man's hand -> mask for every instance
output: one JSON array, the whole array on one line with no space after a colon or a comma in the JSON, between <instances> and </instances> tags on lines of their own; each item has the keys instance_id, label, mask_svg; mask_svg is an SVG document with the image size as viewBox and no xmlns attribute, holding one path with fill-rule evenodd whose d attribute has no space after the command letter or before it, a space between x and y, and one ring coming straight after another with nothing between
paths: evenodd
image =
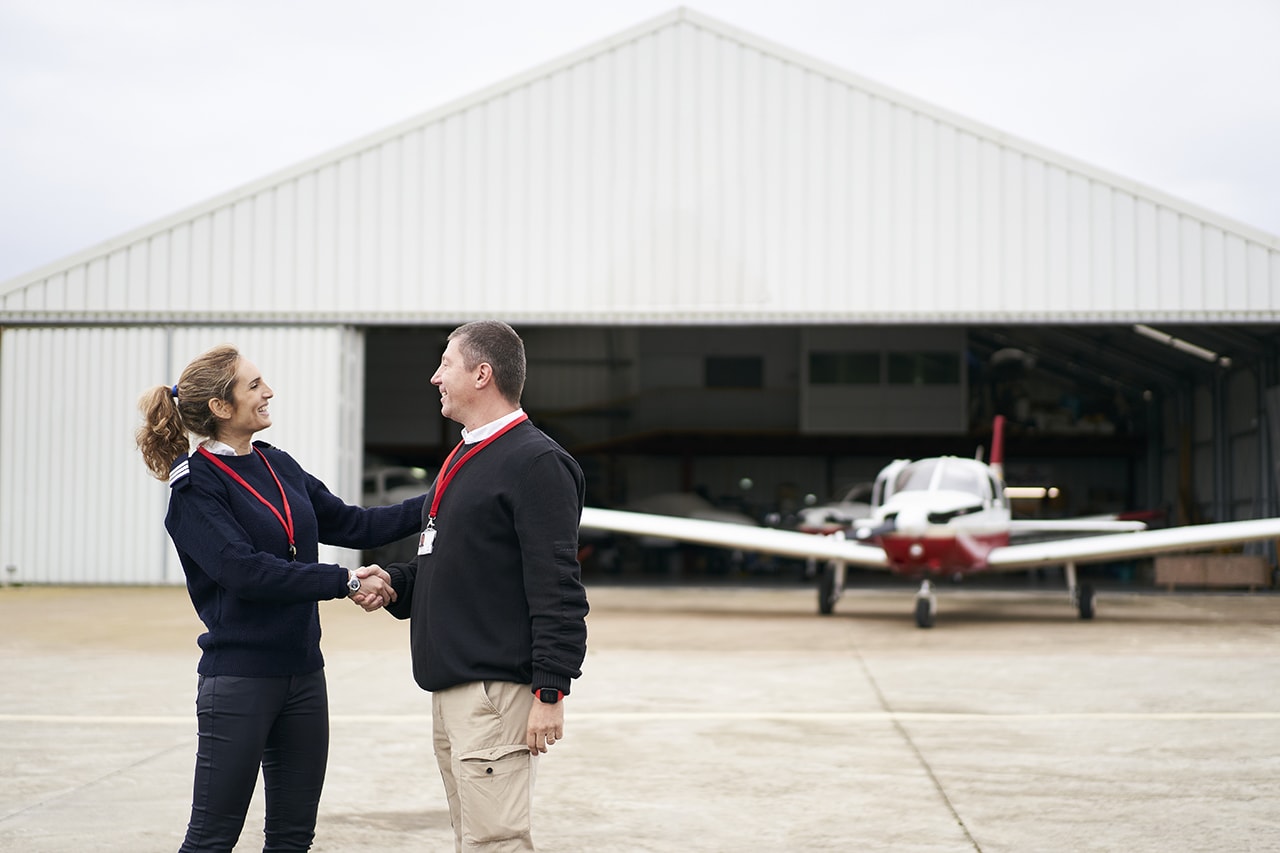
<instances>
[{"instance_id":1,"label":"man's hand","mask_svg":"<svg viewBox=\"0 0 1280 853\"><path fill-rule=\"evenodd\" d=\"M367 611L371 612L396 601L397 596L391 584L390 575L382 568L376 564L358 568L354 574L361 579L361 589L349 596L353 601Z\"/></svg>"},{"instance_id":2,"label":"man's hand","mask_svg":"<svg viewBox=\"0 0 1280 853\"><path fill-rule=\"evenodd\" d=\"M526 736L530 754L546 753L549 747L563 738L564 722L564 700L551 704L541 702L535 697L529 715Z\"/></svg>"}]
</instances>

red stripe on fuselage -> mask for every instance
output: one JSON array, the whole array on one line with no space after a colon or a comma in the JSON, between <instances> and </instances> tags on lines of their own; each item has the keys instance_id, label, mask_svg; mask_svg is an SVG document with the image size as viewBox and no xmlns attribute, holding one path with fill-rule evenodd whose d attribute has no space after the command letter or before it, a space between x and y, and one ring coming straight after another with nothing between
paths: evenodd
<instances>
[{"instance_id":1,"label":"red stripe on fuselage","mask_svg":"<svg viewBox=\"0 0 1280 853\"><path fill-rule=\"evenodd\" d=\"M948 575L972 573L986 569L989 554L995 548L1009 545L1009 531L997 533L915 538L890 535L881 536L878 544L882 547L894 573L916 577L927 575Z\"/></svg>"}]
</instances>

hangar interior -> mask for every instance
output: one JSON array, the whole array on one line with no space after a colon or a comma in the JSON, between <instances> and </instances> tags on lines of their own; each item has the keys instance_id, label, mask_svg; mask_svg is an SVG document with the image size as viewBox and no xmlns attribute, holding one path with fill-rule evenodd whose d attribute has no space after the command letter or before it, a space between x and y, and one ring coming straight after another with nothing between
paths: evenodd
<instances>
[{"instance_id":1,"label":"hangar interior","mask_svg":"<svg viewBox=\"0 0 1280 853\"><path fill-rule=\"evenodd\" d=\"M986 453L994 415L1006 417L1006 477L1010 485L1052 485L1058 497L1016 507L1021 514L1047 517L1140 512L1153 527L1270 515L1276 506L1266 389L1275 384L1280 336L1273 326L900 326L664 326L522 326L530 363L523 404L533 419L579 459L587 476L589 505L623 507L673 493L694 493L719 509L740 512L758 523L786 526L803 506L838 500L896 458ZM435 390L428 383L450 327L384 327L366 329L365 471L384 466L418 466L432 474L457 439L457 427L441 418ZM686 560L680 571L697 573L705 564Z\"/></svg>"}]
</instances>

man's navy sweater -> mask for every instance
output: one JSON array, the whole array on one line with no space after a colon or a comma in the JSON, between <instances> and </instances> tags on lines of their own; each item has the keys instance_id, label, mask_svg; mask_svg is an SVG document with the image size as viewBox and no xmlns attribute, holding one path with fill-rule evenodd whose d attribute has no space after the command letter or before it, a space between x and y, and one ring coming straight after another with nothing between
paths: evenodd
<instances>
[{"instance_id":1,"label":"man's navy sweater","mask_svg":"<svg viewBox=\"0 0 1280 853\"><path fill-rule=\"evenodd\" d=\"M584 479L576 460L527 420L511 429L462 464L444 490L435 523L437 531L431 554L419 555L412 563L388 566L398 598L387 610L398 618L411 618L411 648L415 680L425 690L434 691L469 682L492 680L557 688L567 694L585 656L587 600L577 556L578 530L584 498ZM422 527L426 525L431 500L440 483L439 476L424 500Z\"/></svg>"},{"instance_id":2,"label":"man's navy sweater","mask_svg":"<svg viewBox=\"0 0 1280 853\"><path fill-rule=\"evenodd\" d=\"M201 675L276 676L307 674L324 666L319 644L321 634L317 601L347 596L348 569L318 562L318 542L355 549L372 548L414 533L418 528L423 496L389 507L363 508L347 505L287 454L263 442L254 442L269 461L286 494L295 529L296 558L290 560L287 534L279 519L251 493L199 453L181 457L173 467L178 473L185 462L190 468L187 474L173 477L166 527L177 549L193 605L208 630L197 640L203 651L198 670ZM258 453L218 457L284 515L279 487Z\"/></svg>"}]
</instances>

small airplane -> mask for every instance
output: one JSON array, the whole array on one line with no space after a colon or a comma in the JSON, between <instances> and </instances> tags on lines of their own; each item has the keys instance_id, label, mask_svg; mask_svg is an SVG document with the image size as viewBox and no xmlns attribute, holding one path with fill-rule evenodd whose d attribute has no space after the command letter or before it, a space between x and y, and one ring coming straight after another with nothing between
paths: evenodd
<instances>
[{"instance_id":1,"label":"small airplane","mask_svg":"<svg viewBox=\"0 0 1280 853\"><path fill-rule=\"evenodd\" d=\"M856 523L870 517L872 508L869 502L873 485L869 483L858 483L846 491L839 500L823 504L817 504L800 509L795 527L802 532L828 534L833 533L838 529L848 530Z\"/></svg>"},{"instance_id":2,"label":"small airplane","mask_svg":"<svg viewBox=\"0 0 1280 853\"><path fill-rule=\"evenodd\" d=\"M1110 517L1033 520L1013 519L1003 475L1003 416L995 417L990 462L952 456L893 461L880 472L872 488L870 516L824 535L789 530L744 526L705 520L588 507L583 510L581 528L635 536L647 536L825 562L818 578L818 613L828 616L843 593L848 566L887 572L921 581L915 604L915 622L921 629L934 626L937 606L932 584L938 579L987 572L1010 572L1062 565L1071 602L1083 620L1095 617L1096 593L1090 584L1077 584L1076 565L1183 551L1280 537L1280 517L1149 530L1142 521ZM1012 538L1029 534L1073 537L1015 544Z\"/></svg>"}]
</instances>

